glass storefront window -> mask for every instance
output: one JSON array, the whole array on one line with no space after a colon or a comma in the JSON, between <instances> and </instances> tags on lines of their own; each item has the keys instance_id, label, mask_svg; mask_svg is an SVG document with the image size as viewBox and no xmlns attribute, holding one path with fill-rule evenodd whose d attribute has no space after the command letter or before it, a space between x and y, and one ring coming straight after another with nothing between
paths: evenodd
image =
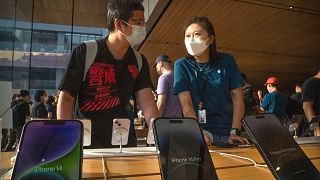
<instances>
[{"instance_id":1,"label":"glass storefront window","mask_svg":"<svg viewBox=\"0 0 320 180\"><path fill-rule=\"evenodd\" d=\"M55 95L61 79L63 75L68 62L68 58L73 48L74 48L84 41L98 39L105 35L106 27L104 18L105 10L100 4L106 1L98 0L93 3L80 0L65 0L61 1L43 0L3 0L0 4L0 10L10 10L11 14L0 13L0 81L12 81L13 91L18 93L20 89L29 89L32 97L36 90L43 89L47 91L49 95ZM88 7L88 4L99 11L89 13L84 11L91 11L82 7ZM98 26L94 26L92 19L96 22L99 21ZM82 18L84 13L86 13L86 18Z\"/></svg>"}]
</instances>

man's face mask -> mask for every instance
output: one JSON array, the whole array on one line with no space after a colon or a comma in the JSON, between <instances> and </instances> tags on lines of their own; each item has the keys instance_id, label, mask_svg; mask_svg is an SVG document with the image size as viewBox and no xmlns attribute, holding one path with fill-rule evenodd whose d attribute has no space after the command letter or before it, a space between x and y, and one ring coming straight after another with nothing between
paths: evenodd
<instances>
[{"instance_id":1,"label":"man's face mask","mask_svg":"<svg viewBox=\"0 0 320 180\"><path fill-rule=\"evenodd\" d=\"M185 41L185 45L187 50L190 55L195 56L200 55L206 50L209 45L208 43L207 45L207 41L210 39L204 40L197 38L190 38L186 40Z\"/></svg>"},{"instance_id":2,"label":"man's face mask","mask_svg":"<svg viewBox=\"0 0 320 180\"><path fill-rule=\"evenodd\" d=\"M126 35L122 33L124 35L125 35L127 40L130 44L132 46L140 44L145 39L146 35L146 30L145 26L130 25L130 24L124 21L122 21L128 25L128 26L132 27L132 34L130 35Z\"/></svg>"}]
</instances>

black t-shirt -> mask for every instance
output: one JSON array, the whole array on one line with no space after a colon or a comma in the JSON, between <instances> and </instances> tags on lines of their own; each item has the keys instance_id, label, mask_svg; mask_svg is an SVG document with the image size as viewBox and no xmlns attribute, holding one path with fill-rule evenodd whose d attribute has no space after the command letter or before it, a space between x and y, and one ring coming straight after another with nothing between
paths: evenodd
<instances>
[{"instance_id":1,"label":"black t-shirt","mask_svg":"<svg viewBox=\"0 0 320 180\"><path fill-rule=\"evenodd\" d=\"M313 102L313 108L316 114L319 115L320 113L320 79L319 79L315 77L312 77L308 79L303 83L302 97L302 101L305 102Z\"/></svg>"},{"instance_id":2,"label":"black t-shirt","mask_svg":"<svg viewBox=\"0 0 320 180\"><path fill-rule=\"evenodd\" d=\"M31 115L31 117L36 118L48 118L48 113L44 104L45 103L35 102L32 108Z\"/></svg>"},{"instance_id":3,"label":"black t-shirt","mask_svg":"<svg viewBox=\"0 0 320 180\"><path fill-rule=\"evenodd\" d=\"M257 95L257 94L253 89L251 85L246 85L242 87L244 103L245 105L245 116L256 114L258 113L257 106L259 101Z\"/></svg>"},{"instance_id":4,"label":"black t-shirt","mask_svg":"<svg viewBox=\"0 0 320 180\"><path fill-rule=\"evenodd\" d=\"M112 131L112 123L114 118L128 118L128 113L127 109L129 98L135 92L142 89L152 87L152 82L150 77L149 66L144 56L142 56L142 67L139 73L137 60L132 49L130 47L121 61L114 59L106 44L106 38L97 40L98 48L96 56L88 71L84 82L82 82L84 73L86 46L84 43L80 44L72 53L65 75L61 82L59 89L68 92L74 97L78 96L80 110L85 117L91 119L92 123L92 139L90 148L95 148L112 147L111 143Z\"/></svg>"},{"instance_id":5,"label":"black t-shirt","mask_svg":"<svg viewBox=\"0 0 320 180\"><path fill-rule=\"evenodd\" d=\"M29 116L30 116L30 111L29 104L23 100L21 99L18 100L12 103L12 107L17 110L17 113L14 112L16 110L13 110L13 125L15 127L19 126L23 126L26 122L26 117Z\"/></svg>"}]
</instances>

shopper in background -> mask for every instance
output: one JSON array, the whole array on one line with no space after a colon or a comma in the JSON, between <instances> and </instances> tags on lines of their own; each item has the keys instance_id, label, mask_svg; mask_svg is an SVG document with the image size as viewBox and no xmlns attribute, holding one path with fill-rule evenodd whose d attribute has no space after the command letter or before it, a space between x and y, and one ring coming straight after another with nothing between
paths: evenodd
<instances>
[{"instance_id":1,"label":"shopper in background","mask_svg":"<svg viewBox=\"0 0 320 180\"><path fill-rule=\"evenodd\" d=\"M280 92L279 86L279 82L278 78L277 78L273 76L269 77L264 85L267 89L269 93L264 96L260 106L261 111L274 114L280 121L282 123L284 123L286 113L286 109L288 100L288 97Z\"/></svg>"},{"instance_id":2,"label":"shopper in background","mask_svg":"<svg viewBox=\"0 0 320 180\"><path fill-rule=\"evenodd\" d=\"M35 92L34 99L35 101L32 108L31 114L31 118L43 118L47 119L48 117L48 112L47 112L45 104L48 100L48 96L45 90L38 90Z\"/></svg>"},{"instance_id":3,"label":"shopper in background","mask_svg":"<svg viewBox=\"0 0 320 180\"><path fill-rule=\"evenodd\" d=\"M48 119L57 119L56 112L56 106L54 106L55 98L52 96L48 96L48 101L46 103L47 107L46 105L46 109L48 113Z\"/></svg>"},{"instance_id":4,"label":"shopper in background","mask_svg":"<svg viewBox=\"0 0 320 180\"><path fill-rule=\"evenodd\" d=\"M13 119L13 131L12 133L16 136L9 136L9 139L4 151L10 151L17 148L19 143L23 127L25 125L26 121L26 120L30 118L30 109L29 107L30 101L29 91L27 90L20 90L20 95L18 100L14 101L12 105Z\"/></svg>"},{"instance_id":5,"label":"shopper in background","mask_svg":"<svg viewBox=\"0 0 320 180\"><path fill-rule=\"evenodd\" d=\"M182 110L180 101L178 96L173 94L173 85L174 77L172 63L167 55L161 55L156 58L155 64L154 62L153 67L155 67L157 72L160 76L158 79L157 89L156 94L157 92L157 105L160 117L182 117Z\"/></svg>"}]
</instances>

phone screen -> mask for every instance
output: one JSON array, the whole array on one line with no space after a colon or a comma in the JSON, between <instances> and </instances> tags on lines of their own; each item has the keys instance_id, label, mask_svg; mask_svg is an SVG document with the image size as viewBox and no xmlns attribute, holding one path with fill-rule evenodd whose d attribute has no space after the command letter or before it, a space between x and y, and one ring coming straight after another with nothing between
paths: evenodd
<instances>
[{"instance_id":1,"label":"phone screen","mask_svg":"<svg viewBox=\"0 0 320 180\"><path fill-rule=\"evenodd\" d=\"M82 126L81 122L74 120L45 120L43 121L31 121L26 124L23 131L19 148L11 179L53 179L57 180L62 179L81 179L82 163Z\"/></svg>"},{"instance_id":2,"label":"phone screen","mask_svg":"<svg viewBox=\"0 0 320 180\"><path fill-rule=\"evenodd\" d=\"M218 179L208 150L206 145L202 134L198 124L196 120L192 119L169 119L159 118L154 121L154 131L156 139L156 144L158 148L159 152L160 167L162 176L162 178L166 180L177 179L178 176L180 180L181 179Z\"/></svg>"},{"instance_id":3,"label":"phone screen","mask_svg":"<svg viewBox=\"0 0 320 180\"><path fill-rule=\"evenodd\" d=\"M270 114L266 114L262 115L258 115L250 116L245 117L244 122L244 126L246 130L253 138L256 142L258 148L269 167L272 171L275 177L282 179L314 179L315 177L320 178L319 171L318 173L316 169L300 147L294 140L293 138L281 123L274 115Z\"/></svg>"}]
</instances>

